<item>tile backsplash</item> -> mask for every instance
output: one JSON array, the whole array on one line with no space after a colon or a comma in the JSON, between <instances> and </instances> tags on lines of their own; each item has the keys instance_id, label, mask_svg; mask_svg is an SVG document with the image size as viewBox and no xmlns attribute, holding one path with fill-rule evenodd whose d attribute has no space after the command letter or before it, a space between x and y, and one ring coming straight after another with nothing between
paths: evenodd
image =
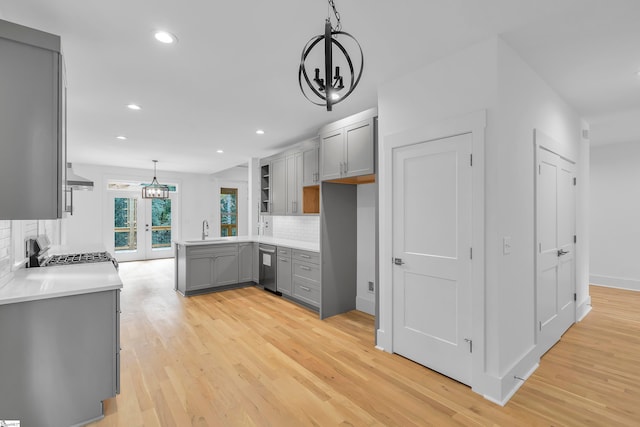
<instances>
[{"instance_id":1,"label":"tile backsplash","mask_svg":"<svg viewBox=\"0 0 640 427\"><path fill-rule=\"evenodd\" d=\"M12 221L8 220L0 220L0 287L13 278L12 270L23 266L25 246L25 242L27 238L34 237L39 234L46 234L50 239L54 245L60 243L60 220L46 220L42 221L32 220L16 220Z\"/></svg>"},{"instance_id":2,"label":"tile backsplash","mask_svg":"<svg viewBox=\"0 0 640 427\"><path fill-rule=\"evenodd\" d=\"M277 238L310 242L319 242L320 227L319 216L272 216L273 237Z\"/></svg>"}]
</instances>

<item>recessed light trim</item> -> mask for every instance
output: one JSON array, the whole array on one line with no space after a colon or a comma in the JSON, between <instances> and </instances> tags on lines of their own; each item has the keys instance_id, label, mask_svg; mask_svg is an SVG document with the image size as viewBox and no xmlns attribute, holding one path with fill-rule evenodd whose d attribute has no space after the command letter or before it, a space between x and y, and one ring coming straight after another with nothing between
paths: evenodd
<instances>
[{"instance_id":1,"label":"recessed light trim","mask_svg":"<svg viewBox=\"0 0 640 427\"><path fill-rule=\"evenodd\" d=\"M266 132L263 131L265 130L260 129L256 130L256 134L261 135L262 135Z\"/></svg>"},{"instance_id":2,"label":"recessed light trim","mask_svg":"<svg viewBox=\"0 0 640 427\"><path fill-rule=\"evenodd\" d=\"M224 153L224 151L220 149L216 151L216 152L220 154Z\"/></svg>"},{"instance_id":3,"label":"recessed light trim","mask_svg":"<svg viewBox=\"0 0 640 427\"><path fill-rule=\"evenodd\" d=\"M128 103L127 108L137 111L142 109L141 108L139 105L132 103L130 104L129 105Z\"/></svg>"},{"instance_id":4,"label":"recessed light trim","mask_svg":"<svg viewBox=\"0 0 640 427\"><path fill-rule=\"evenodd\" d=\"M116 135L116 139L123 140L127 140L127 137L123 135L118 135L117 137Z\"/></svg>"},{"instance_id":5,"label":"recessed light trim","mask_svg":"<svg viewBox=\"0 0 640 427\"><path fill-rule=\"evenodd\" d=\"M164 44L172 44L176 42L177 42L177 37L171 33L170 33L166 31L159 30L154 33L154 38L158 41Z\"/></svg>"}]
</instances>

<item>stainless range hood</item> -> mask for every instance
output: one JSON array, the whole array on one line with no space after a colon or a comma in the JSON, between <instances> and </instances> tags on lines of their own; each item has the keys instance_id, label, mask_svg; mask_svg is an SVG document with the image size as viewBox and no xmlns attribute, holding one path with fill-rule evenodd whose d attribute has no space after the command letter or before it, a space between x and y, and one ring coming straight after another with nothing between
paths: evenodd
<instances>
[{"instance_id":1,"label":"stainless range hood","mask_svg":"<svg viewBox=\"0 0 640 427\"><path fill-rule=\"evenodd\" d=\"M75 190L93 190L94 185L93 181L75 174L72 168L72 163L67 163L67 168L66 183L68 188L72 188Z\"/></svg>"}]
</instances>

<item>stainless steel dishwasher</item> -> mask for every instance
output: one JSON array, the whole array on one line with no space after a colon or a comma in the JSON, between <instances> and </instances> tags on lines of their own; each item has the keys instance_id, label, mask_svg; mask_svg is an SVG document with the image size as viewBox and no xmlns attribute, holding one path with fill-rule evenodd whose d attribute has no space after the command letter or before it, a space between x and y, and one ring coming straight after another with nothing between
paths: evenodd
<instances>
[{"instance_id":1,"label":"stainless steel dishwasher","mask_svg":"<svg viewBox=\"0 0 640 427\"><path fill-rule=\"evenodd\" d=\"M277 262L276 261L276 247L274 246L263 244L259 244L259 284L263 286L265 290L268 290L274 293L278 294L277 290L276 271Z\"/></svg>"}]
</instances>

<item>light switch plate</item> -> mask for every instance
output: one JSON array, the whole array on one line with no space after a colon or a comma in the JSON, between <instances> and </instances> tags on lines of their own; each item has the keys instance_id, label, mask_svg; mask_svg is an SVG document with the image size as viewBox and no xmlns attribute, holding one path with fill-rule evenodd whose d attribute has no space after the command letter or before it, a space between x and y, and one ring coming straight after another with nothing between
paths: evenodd
<instances>
[{"instance_id":1,"label":"light switch plate","mask_svg":"<svg viewBox=\"0 0 640 427\"><path fill-rule=\"evenodd\" d=\"M510 236L507 236L503 237L503 254L506 255L510 254L511 252L511 238Z\"/></svg>"}]
</instances>

